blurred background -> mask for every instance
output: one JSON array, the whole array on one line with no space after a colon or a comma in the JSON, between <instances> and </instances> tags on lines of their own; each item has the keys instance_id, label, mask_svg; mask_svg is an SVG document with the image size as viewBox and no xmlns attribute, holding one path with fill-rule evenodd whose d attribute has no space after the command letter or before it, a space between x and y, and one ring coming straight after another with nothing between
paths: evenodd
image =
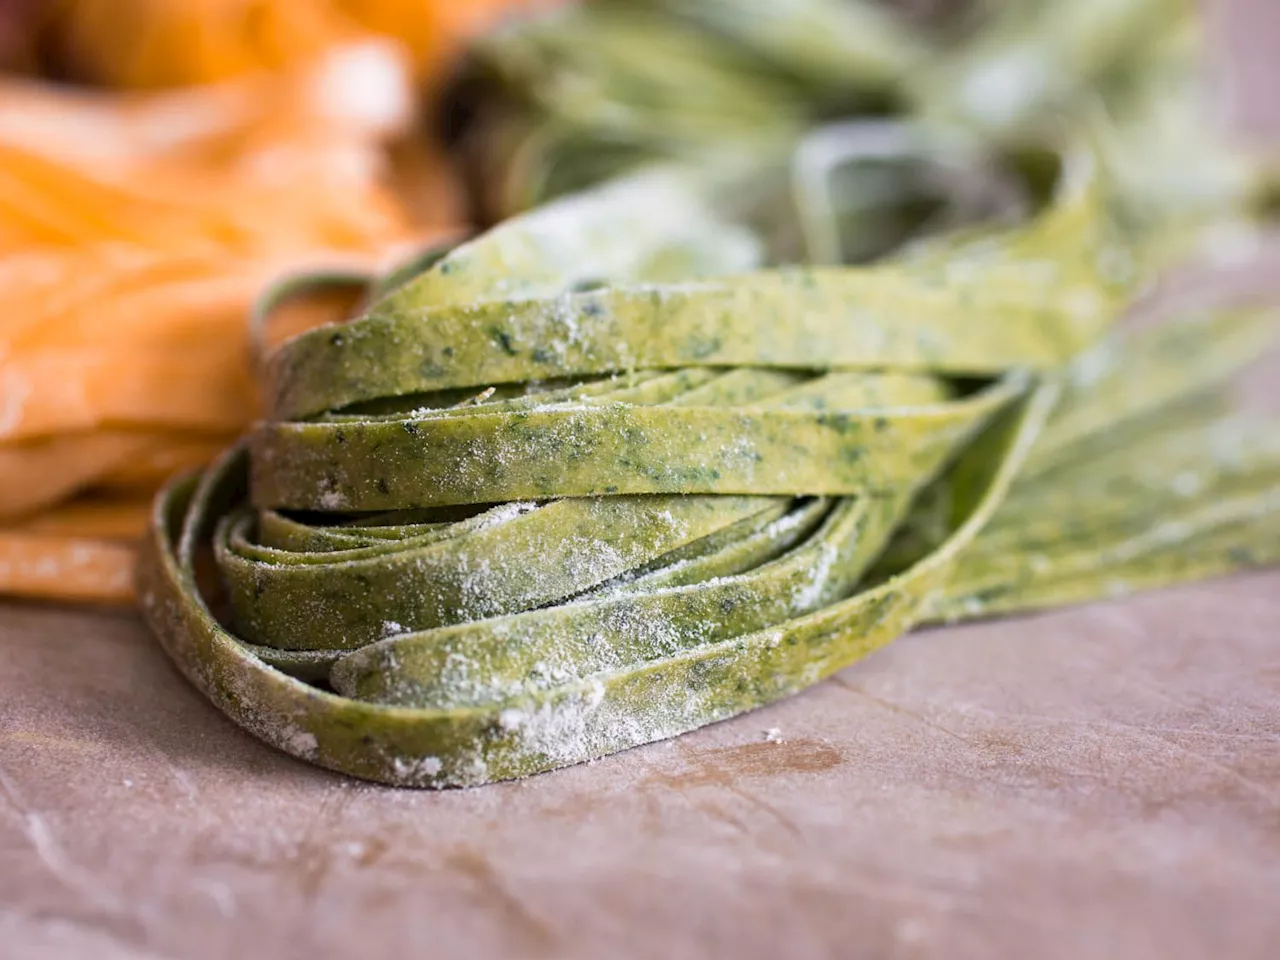
<instances>
[{"instance_id":1,"label":"blurred background","mask_svg":"<svg viewBox=\"0 0 1280 960\"><path fill-rule=\"evenodd\" d=\"M1266 0L1072 0L902 0L593 0L0 0L0 428L0 593L68 600L128 602L134 549L155 487L175 472L204 463L255 417L258 403L245 331L250 305L272 280L301 269L373 274L535 204L649 161L725 164L737 156L812 156L845 149L866 123L901 117L996 152L1014 153L1054 135L1064 116L1090 118L1120 190L1135 209L1212 220L1218 252L1248 249L1275 204L1275 166L1265 148L1230 132L1261 128L1267 97L1239 95L1266 82L1231 66L1276 61L1254 49L1280 36L1280 8ZM938 209L926 172L892 167L831 194L841 227L810 258L855 261L898 242ZM277 322L287 331L350 314L363 293L356 283L291 304Z\"/></svg>"}]
</instances>

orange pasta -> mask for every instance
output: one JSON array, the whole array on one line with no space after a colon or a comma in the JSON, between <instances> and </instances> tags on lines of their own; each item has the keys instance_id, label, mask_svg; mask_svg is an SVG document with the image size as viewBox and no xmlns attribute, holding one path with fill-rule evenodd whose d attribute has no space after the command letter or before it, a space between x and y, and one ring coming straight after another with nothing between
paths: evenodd
<instances>
[{"instance_id":1,"label":"orange pasta","mask_svg":"<svg viewBox=\"0 0 1280 960\"><path fill-rule=\"evenodd\" d=\"M247 58L221 82L165 92L119 94L0 81L0 280L6 305L0 316L0 594L117 602L130 594L133 540L143 529L146 498L171 473L205 463L257 414L245 330L250 303L274 277L302 268L373 269L457 230L463 207L448 167L421 143L404 149L414 159L418 198L409 203L391 187L387 143L406 134L416 113L410 63L402 45L352 30L345 46L326 42L281 60L287 68L267 73L274 60ZM353 298L343 291L290 304L281 326L296 330L346 314ZM108 5L125 19L145 5Z\"/></svg>"},{"instance_id":2,"label":"orange pasta","mask_svg":"<svg viewBox=\"0 0 1280 960\"><path fill-rule=\"evenodd\" d=\"M128 603L132 597L132 571L137 552L131 543L95 539L78 536L28 535L0 529L0 585L6 593L41 599L114 604Z\"/></svg>"}]
</instances>

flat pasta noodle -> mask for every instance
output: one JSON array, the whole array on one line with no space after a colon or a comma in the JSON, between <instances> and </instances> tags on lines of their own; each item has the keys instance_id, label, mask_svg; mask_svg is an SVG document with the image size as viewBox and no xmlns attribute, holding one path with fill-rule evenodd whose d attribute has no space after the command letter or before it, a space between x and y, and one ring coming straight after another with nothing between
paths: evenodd
<instances>
[{"instance_id":1,"label":"flat pasta noodle","mask_svg":"<svg viewBox=\"0 0 1280 960\"><path fill-rule=\"evenodd\" d=\"M133 571L139 552L136 544L77 535L61 536L26 534L3 530L0 534L0 587L3 591L37 599L58 600L111 605L131 605L133 601Z\"/></svg>"}]
</instances>

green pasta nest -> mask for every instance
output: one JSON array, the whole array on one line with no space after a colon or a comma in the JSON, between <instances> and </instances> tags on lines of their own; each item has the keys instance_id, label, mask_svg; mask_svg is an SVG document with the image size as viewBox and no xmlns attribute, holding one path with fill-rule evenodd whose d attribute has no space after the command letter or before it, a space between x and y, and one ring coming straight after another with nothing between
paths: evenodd
<instances>
[{"instance_id":1,"label":"green pasta nest","mask_svg":"<svg viewBox=\"0 0 1280 960\"><path fill-rule=\"evenodd\" d=\"M1110 329L1152 268L1151 234L1122 225L1087 154L1067 162L1051 199L1021 224L974 226L910 245L864 266L761 268L761 243L717 211L706 182L683 169L649 169L514 218L378 291L360 319L307 332L283 345L265 365L272 416L203 476L177 482L160 497L140 579L147 618L189 678L237 722L289 753L360 777L403 785L464 785L528 775L677 734L800 691L918 624L1041 607L1273 561L1279 519L1280 438L1273 428L1224 413L1215 391L1271 334L1269 318L1256 311L1216 311L1133 335Z\"/></svg>"},{"instance_id":2,"label":"green pasta nest","mask_svg":"<svg viewBox=\"0 0 1280 960\"><path fill-rule=\"evenodd\" d=\"M1274 178L1206 132L1195 79L1197 27L1189 0L1088 0L961 4L962 14L909 27L882 4L842 0L597 0L483 39L443 112L466 120L449 131L494 229L383 278L361 278L368 301L359 319L306 332L263 358L268 419L206 473L176 482L160 495L139 576L145 616L185 675L235 721L290 754L369 780L420 786L467 785L537 773L691 730L798 692L917 625L1042 608L1275 562L1280 535L1280 430L1232 411L1225 385L1271 338L1275 324L1260 310L1208 310L1133 334L1115 323L1165 263L1263 207ZM287 282L265 299L253 331L264 342L274 302L302 289L354 278L322 276Z\"/></svg>"}]
</instances>

